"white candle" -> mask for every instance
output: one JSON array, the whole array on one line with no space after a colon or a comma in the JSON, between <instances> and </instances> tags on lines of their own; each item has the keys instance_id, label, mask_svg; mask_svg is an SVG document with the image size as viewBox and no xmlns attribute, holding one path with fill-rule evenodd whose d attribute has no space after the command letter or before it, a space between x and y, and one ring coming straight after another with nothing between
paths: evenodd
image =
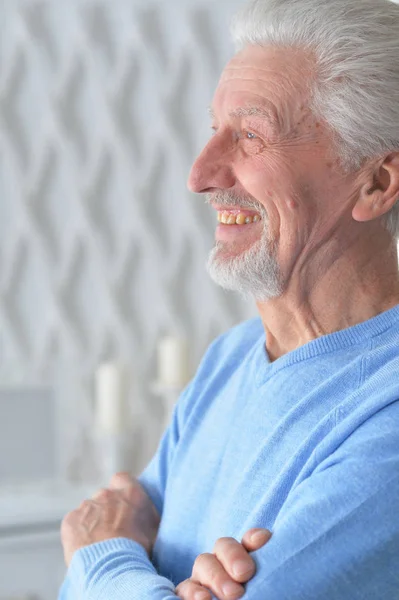
<instances>
[{"instance_id":1,"label":"white candle","mask_svg":"<svg viewBox=\"0 0 399 600\"><path fill-rule=\"evenodd\" d=\"M119 434L125 432L127 428L129 419L128 408L128 384L127 371L125 367L118 363L105 363L100 365L96 372L96 424L97 432L105 434Z\"/></svg>"},{"instance_id":2,"label":"white candle","mask_svg":"<svg viewBox=\"0 0 399 600\"><path fill-rule=\"evenodd\" d=\"M185 340L177 337L167 337L160 340L158 347L158 376L157 383L166 387L183 387L188 383L189 379L188 348Z\"/></svg>"}]
</instances>

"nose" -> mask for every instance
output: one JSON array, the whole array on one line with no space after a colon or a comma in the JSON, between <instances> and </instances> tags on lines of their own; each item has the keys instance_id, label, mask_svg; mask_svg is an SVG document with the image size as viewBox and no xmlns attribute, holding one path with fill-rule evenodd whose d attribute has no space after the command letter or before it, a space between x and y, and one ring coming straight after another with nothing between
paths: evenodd
<instances>
[{"instance_id":1,"label":"nose","mask_svg":"<svg viewBox=\"0 0 399 600\"><path fill-rule=\"evenodd\" d=\"M216 134L208 143L200 155L193 164L188 181L188 186L189 190L195 193L205 193L210 192L216 189L229 189L233 187L236 182L233 170L231 152L223 139Z\"/></svg>"}]
</instances>

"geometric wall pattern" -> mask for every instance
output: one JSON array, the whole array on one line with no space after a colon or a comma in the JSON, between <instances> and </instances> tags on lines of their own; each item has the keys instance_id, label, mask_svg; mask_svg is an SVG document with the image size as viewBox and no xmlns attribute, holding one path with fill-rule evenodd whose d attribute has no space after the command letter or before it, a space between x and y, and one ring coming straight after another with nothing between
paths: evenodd
<instances>
[{"instance_id":1,"label":"geometric wall pattern","mask_svg":"<svg viewBox=\"0 0 399 600\"><path fill-rule=\"evenodd\" d=\"M255 307L213 285L205 271L206 258L214 240L215 216L201 197L187 192L186 181L192 161L209 135L207 108L223 66L233 51L228 32L229 19L242 1L173 0L154 2L147 0L79 0L2 0L0 7L0 371L1 382L16 380L23 383L57 381L62 390L60 395L65 469L71 475L82 478L88 469L86 438L91 413L93 370L102 359L121 358L131 365L134 383L131 401L136 440L135 471L140 469L152 453L159 437L161 417L158 400L151 395L150 386L155 377L155 351L159 336L180 331L189 338L193 370L210 341L232 325L255 314Z\"/></svg>"}]
</instances>

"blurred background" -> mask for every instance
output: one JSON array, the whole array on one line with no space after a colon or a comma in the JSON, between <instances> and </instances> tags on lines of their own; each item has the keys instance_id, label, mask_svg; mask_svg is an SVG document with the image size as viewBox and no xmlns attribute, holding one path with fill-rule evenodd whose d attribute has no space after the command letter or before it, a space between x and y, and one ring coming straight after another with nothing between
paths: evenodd
<instances>
[{"instance_id":1,"label":"blurred background","mask_svg":"<svg viewBox=\"0 0 399 600\"><path fill-rule=\"evenodd\" d=\"M192 162L210 135L208 110L221 70L233 52L229 35L229 20L243 0L112 0L1 0L0 7L0 600L55 600L64 571L58 531L61 517L106 481L107 470L121 462L137 476L153 455L179 393L194 373L210 341L233 325L256 314L254 306L212 284L204 267L213 242L216 217L201 197L188 193L186 183ZM113 457L104 468L104 447Z\"/></svg>"}]
</instances>

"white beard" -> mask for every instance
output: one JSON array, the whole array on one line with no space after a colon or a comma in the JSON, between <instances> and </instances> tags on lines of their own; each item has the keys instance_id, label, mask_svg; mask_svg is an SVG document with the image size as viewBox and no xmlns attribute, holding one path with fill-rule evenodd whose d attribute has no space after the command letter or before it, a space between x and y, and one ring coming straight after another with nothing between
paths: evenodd
<instances>
[{"instance_id":1,"label":"white beard","mask_svg":"<svg viewBox=\"0 0 399 600\"><path fill-rule=\"evenodd\" d=\"M247 298L254 297L256 301L263 302L282 295L281 275L277 259L276 249L268 239L268 230L266 222L261 239L248 249L229 257L223 256L225 250L234 250L234 246L228 243L218 241L210 254L207 266L208 272L213 281L225 289L239 292Z\"/></svg>"}]
</instances>

